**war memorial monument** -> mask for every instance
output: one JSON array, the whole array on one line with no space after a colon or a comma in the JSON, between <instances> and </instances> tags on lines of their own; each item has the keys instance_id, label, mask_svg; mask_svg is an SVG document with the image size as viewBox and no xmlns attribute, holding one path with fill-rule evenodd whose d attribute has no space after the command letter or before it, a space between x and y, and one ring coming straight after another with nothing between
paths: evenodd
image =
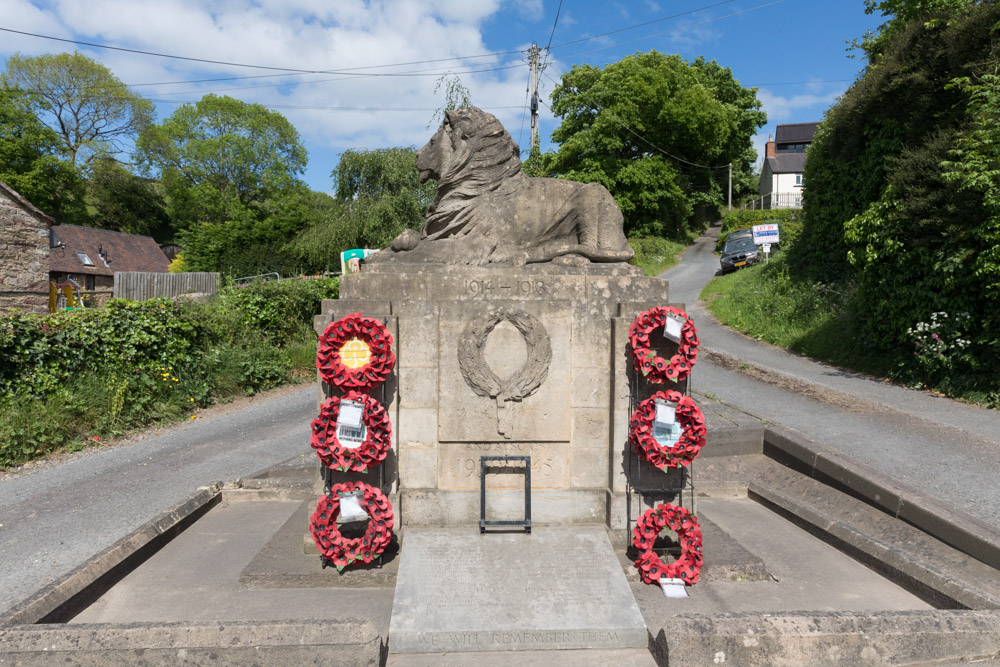
<instances>
[{"instance_id":1,"label":"war memorial monument","mask_svg":"<svg viewBox=\"0 0 1000 667\"><path fill-rule=\"evenodd\" d=\"M697 392L699 339L683 304L670 302L668 284L633 267L620 212L605 187L525 176L517 146L496 118L474 107L448 112L440 129L416 155L421 178L437 181L437 192L421 231L408 230L341 281L340 298L326 301L316 318L318 391L308 453L241 479L213 482L0 616L0 665L310 664L419 666L481 664L540 665L766 665L949 664L1000 659L1000 535L978 520L799 434Z\"/></svg>"}]
</instances>

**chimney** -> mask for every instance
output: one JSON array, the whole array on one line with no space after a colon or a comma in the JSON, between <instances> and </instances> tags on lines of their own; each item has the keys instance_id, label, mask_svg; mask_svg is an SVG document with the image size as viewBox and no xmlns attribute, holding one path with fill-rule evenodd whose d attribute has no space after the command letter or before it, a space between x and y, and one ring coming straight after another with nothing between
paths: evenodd
<instances>
[{"instance_id":1,"label":"chimney","mask_svg":"<svg viewBox=\"0 0 1000 667\"><path fill-rule=\"evenodd\" d=\"M775 143L773 139L773 135L769 135L768 141L765 146L765 157L775 157Z\"/></svg>"}]
</instances>

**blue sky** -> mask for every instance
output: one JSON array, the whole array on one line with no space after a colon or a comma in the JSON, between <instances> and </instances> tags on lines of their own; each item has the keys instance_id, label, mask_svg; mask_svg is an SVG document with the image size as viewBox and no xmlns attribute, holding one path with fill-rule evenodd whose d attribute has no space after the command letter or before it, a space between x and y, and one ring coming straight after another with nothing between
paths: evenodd
<instances>
[{"instance_id":1,"label":"blue sky","mask_svg":"<svg viewBox=\"0 0 1000 667\"><path fill-rule=\"evenodd\" d=\"M152 4L127 0L0 0L0 28L218 63L208 63L90 47L0 31L0 59L17 52L30 55L77 49L107 65L120 79L156 102L159 119L209 91L267 105L284 114L297 128L310 154L305 179L314 190L331 191L330 173L344 149L424 144L434 130L426 126L444 97L434 93L435 83L444 71L456 73L471 92L473 103L496 114L523 148L528 148L529 122L524 112L529 74L526 52L534 41L544 48L552 38L539 88L545 101L561 74L579 63L602 67L629 54L655 49L691 60L700 55L730 68L744 86L757 86L769 120L754 140L759 151L776 124L819 120L865 64L848 56L847 42L880 25L882 17L864 15L863 0L635 0L631 2L564 0L556 23L558 0L388 0L380 3L357 0L161 0ZM551 147L550 136L558 123L543 105L539 124L543 151ZM288 68L312 73L287 73Z\"/></svg>"}]
</instances>

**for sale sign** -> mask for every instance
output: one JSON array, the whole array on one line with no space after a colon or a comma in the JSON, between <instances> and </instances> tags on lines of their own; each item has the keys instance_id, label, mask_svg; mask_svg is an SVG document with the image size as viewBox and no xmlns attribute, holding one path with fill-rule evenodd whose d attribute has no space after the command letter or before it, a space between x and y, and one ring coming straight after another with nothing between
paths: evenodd
<instances>
[{"instance_id":1,"label":"for sale sign","mask_svg":"<svg viewBox=\"0 0 1000 667\"><path fill-rule=\"evenodd\" d=\"M762 224L752 226L752 231L754 243L758 245L779 243L779 233L778 224Z\"/></svg>"}]
</instances>

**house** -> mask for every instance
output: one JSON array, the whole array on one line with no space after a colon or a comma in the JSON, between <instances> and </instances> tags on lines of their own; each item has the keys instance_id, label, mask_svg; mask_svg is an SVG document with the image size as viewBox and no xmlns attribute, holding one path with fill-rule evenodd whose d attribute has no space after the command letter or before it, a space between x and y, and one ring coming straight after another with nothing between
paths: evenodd
<instances>
[{"instance_id":1,"label":"house","mask_svg":"<svg viewBox=\"0 0 1000 667\"><path fill-rule=\"evenodd\" d=\"M765 148L765 155L759 187L760 196L759 204L753 208L777 209L802 207L802 191L804 183L804 168L807 148L815 136L819 122L778 125L773 140L769 138Z\"/></svg>"},{"instance_id":2,"label":"house","mask_svg":"<svg viewBox=\"0 0 1000 667\"><path fill-rule=\"evenodd\" d=\"M132 271L164 273L168 272L169 261L154 239L150 237L76 225L63 224L52 230L52 249L49 261L49 278L53 283L62 284L72 280L85 290L113 290L114 273Z\"/></svg>"},{"instance_id":3,"label":"house","mask_svg":"<svg viewBox=\"0 0 1000 667\"><path fill-rule=\"evenodd\" d=\"M50 231L58 223L31 204L6 183L0 180L0 314L16 309L25 312L42 314L48 312L49 288L48 264L49 260Z\"/></svg>"}]
</instances>

